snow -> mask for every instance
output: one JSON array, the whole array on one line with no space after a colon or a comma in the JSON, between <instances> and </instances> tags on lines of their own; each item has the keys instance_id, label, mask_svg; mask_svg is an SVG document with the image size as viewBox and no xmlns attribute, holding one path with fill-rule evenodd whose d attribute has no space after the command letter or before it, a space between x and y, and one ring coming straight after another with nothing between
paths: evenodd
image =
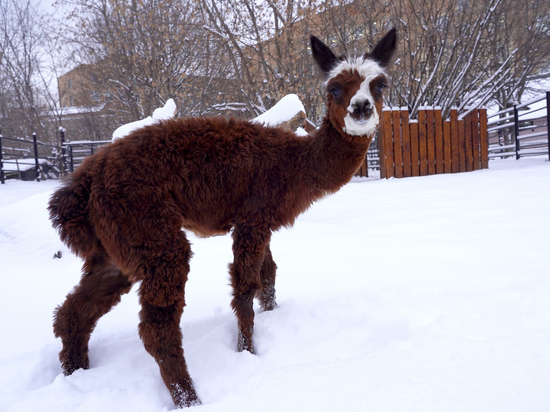
<instances>
[{"instance_id":1,"label":"snow","mask_svg":"<svg viewBox=\"0 0 550 412\"><path fill-rule=\"evenodd\" d=\"M36 168L36 162L34 158L23 159L19 159L15 158L16 159L3 159L3 170L6 172L20 172L18 171L24 172ZM38 159L38 163L41 165L48 164L48 159Z\"/></svg>"},{"instance_id":2,"label":"snow","mask_svg":"<svg viewBox=\"0 0 550 412\"><path fill-rule=\"evenodd\" d=\"M265 126L276 126L286 121L291 120L294 116L300 112L306 113L304 106L297 95L293 94L288 94L282 98L271 108L259 116L252 120L252 122L259 123Z\"/></svg>"},{"instance_id":3,"label":"snow","mask_svg":"<svg viewBox=\"0 0 550 412\"><path fill-rule=\"evenodd\" d=\"M533 120L542 118L546 116L546 101L545 96L540 96L541 100L533 103L529 104L528 109L525 109L519 112L518 114L522 121L529 120Z\"/></svg>"},{"instance_id":4,"label":"snow","mask_svg":"<svg viewBox=\"0 0 550 412\"><path fill-rule=\"evenodd\" d=\"M339 192L320 201L298 218L294 228L274 233L271 250L278 265L277 295L279 306L272 312L257 313L255 327L256 355L236 352L236 321L230 309L227 263L232 259L230 235L202 240L189 235L194 251L186 294L187 307L181 321L187 362L203 405L194 409L201 411L323 411L550 411L550 275L548 250L550 245L550 163L541 158L491 161L489 170L458 174L384 180L355 178ZM56 356L62 345L52 332L52 311L79 280L80 263L59 240L49 221L45 205L59 181L32 182L8 181L0 187L0 305L2 338L0 342L0 410L53 412L168 411L174 407L153 359L145 352L137 333L139 307L135 287L114 310L100 320L90 342L90 369L64 377ZM62 259L52 258L57 251L63 251Z\"/></svg>"},{"instance_id":5,"label":"snow","mask_svg":"<svg viewBox=\"0 0 550 412\"><path fill-rule=\"evenodd\" d=\"M297 95L290 94L285 96L270 109L265 112L251 121L267 126L276 126L283 122L290 120L301 111L305 113L305 108ZM164 107L156 109L153 113L153 115L141 120L129 123L118 127L113 133L112 141L125 137L133 131L138 129L155 123L160 120L169 119L175 116L177 109L176 105L173 99L168 99ZM300 128L295 132L299 135L308 135L305 130Z\"/></svg>"},{"instance_id":6,"label":"snow","mask_svg":"<svg viewBox=\"0 0 550 412\"><path fill-rule=\"evenodd\" d=\"M174 117L176 113L177 108L175 103L173 99L168 99L163 107L155 109L152 116L133 122L123 125L117 128L113 133L112 141L125 137L133 131L138 129L155 123L161 120L166 120Z\"/></svg>"}]
</instances>

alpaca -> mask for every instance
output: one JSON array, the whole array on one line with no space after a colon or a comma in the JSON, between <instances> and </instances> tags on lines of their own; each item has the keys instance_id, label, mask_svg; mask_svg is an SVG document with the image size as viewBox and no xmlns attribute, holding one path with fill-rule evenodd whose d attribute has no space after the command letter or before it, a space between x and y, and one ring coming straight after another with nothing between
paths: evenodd
<instances>
[{"instance_id":1,"label":"alpaca","mask_svg":"<svg viewBox=\"0 0 550 412\"><path fill-rule=\"evenodd\" d=\"M338 57L318 38L311 36L311 48L314 60L324 77L327 90L327 113L320 128L312 136L300 137L285 129L264 127L244 120L221 118L188 118L167 120L141 128L90 156L52 196L49 205L50 219L69 249L84 260L81 281L54 312L54 332L63 345L59 356L65 375L89 366L88 341L99 318L110 310L136 282L142 282L139 288L140 314L139 333L146 350L158 363L161 375L177 407L197 405L200 401L188 372L183 352L180 320L185 304L184 292L192 253L184 229L205 237L232 231L234 260L229 266L233 296L231 304L238 322L238 351L253 351L253 299L257 296L261 308L267 311L275 308L275 265L270 248L271 233L279 228L292 226L296 218L318 199L337 190L349 181L363 161L380 119L383 89L387 86L386 68L396 47L396 34L393 28L378 43L370 54L353 58Z\"/></svg>"}]
</instances>

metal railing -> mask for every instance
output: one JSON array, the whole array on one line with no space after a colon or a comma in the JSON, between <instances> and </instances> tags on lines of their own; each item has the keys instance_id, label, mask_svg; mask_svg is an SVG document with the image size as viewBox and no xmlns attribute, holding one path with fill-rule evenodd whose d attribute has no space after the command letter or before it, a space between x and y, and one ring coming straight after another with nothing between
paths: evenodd
<instances>
[{"instance_id":1,"label":"metal railing","mask_svg":"<svg viewBox=\"0 0 550 412\"><path fill-rule=\"evenodd\" d=\"M525 156L550 155L550 136L548 131L550 122L550 91L543 95L522 104L515 104L510 108L488 115L489 158L499 158L514 157L518 159Z\"/></svg>"},{"instance_id":2,"label":"metal railing","mask_svg":"<svg viewBox=\"0 0 550 412\"><path fill-rule=\"evenodd\" d=\"M63 157L65 160L67 168L69 172L73 172L82 162L87 156L93 155L98 148L111 142L111 140L106 140L104 141L83 141L63 142L62 145Z\"/></svg>"},{"instance_id":3,"label":"metal railing","mask_svg":"<svg viewBox=\"0 0 550 412\"><path fill-rule=\"evenodd\" d=\"M17 175L20 179L23 173L28 173L31 169L35 174L32 180L41 181L41 176L48 172L42 169L48 169L49 164L48 159L39 156L38 148L43 147L51 149L56 146L45 143L39 141L36 133L32 133L32 140L27 138L15 138L3 136L0 128L0 183L4 184L7 177L13 175ZM3 142L9 142L16 143L17 147L9 147ZM14 165L14 167L6 167L6 165ZM22 167L26 170L21 170Z\"/></svg>"}]
</instances>

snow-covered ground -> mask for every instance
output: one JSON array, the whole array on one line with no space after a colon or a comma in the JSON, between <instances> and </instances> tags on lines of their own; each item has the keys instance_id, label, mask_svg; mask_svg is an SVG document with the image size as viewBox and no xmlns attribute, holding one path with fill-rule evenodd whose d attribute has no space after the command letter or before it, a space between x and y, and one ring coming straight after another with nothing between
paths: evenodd
<instances>
[{"instance_id":1,"label":"snow-covered ground","mask_svg":"<svg viewBox=\"0 0 550 412\"><path fill-rule=\"evenodd\" d=\"M185 355L203 404L194 411L319 411L468 411L550 411L550 163L543 158L491 161L489 170L452 175L386 180L355 179L338 193L319 202L299 218L294 228L274 234L271 248L279 267L277 289L279 307L271 312L257 313L255 332L257 355L236 352L236 323L229 306L230 294L227 266L231 259L231 238L192 239L194 252L186 295L187 305L182 321ZM9 181L0 188L0 411L87 411L169 411L174 407L152 358L145 352L137 333L139 309L135 289L112 311L100 320L90 343L91 369L63 376L56 356L62 345L52 334L52 311L79 280L80 262L62 245L47 219L46 204L58 181L34 182ZM59 249L64 254L60 260L52 257Z\"/></svg>"}]
</instances>

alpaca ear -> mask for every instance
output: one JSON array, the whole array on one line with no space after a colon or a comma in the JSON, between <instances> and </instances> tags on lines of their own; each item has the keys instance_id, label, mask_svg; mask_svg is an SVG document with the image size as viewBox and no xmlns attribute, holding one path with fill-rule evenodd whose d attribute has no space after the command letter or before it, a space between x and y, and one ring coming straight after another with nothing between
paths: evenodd
<instances>
[{"instance_id":1,"label":"alpaca ear","mask_svg":"<svg viewBox=\"0 0 550 412\"><path fill-rule=\"evenodd\" d=\"M318 67L323 74L327 77L330 73L332 69L338 65L339 61L335 54L333 53L331 49L315 36L311 35L310 40L311 48L313 57Z\"/></svg>"},{"instance_id":2,"label":"alpaca ear","mask_svg":"<svg viewBox=\"0 0 550 412\"><path fill-rule=\"evenodd\" d=\"M392 28L377 44L374 49L370 54L366 53L364 56L365 59L369 58L376 61L383 67L387 67L394 52L396 48L396 44L397 38L396 33L396 29Z\"/></svg>"}]
</instances>

